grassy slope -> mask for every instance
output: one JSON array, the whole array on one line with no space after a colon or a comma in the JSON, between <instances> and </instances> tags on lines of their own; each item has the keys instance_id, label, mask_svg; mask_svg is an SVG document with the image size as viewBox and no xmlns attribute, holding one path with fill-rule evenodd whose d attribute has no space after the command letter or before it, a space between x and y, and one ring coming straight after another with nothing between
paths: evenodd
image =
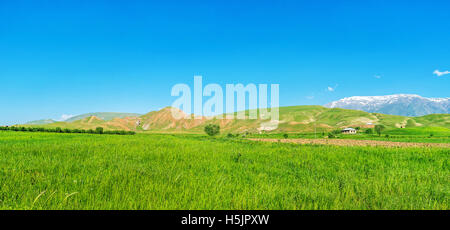
<instances>
[{"instance_id":1,"label":"grassy slope","mask_svg":"<svg viewBox=\"0 0 450 230\"><path fill-rule=\"evenodd\" d=\"M10 132L0 132L0 209L444 209L449 209L449 193L448 176L450 172L447 149L433 148L386 148L364 147L302 146L287 144L250 142L239 139L215 139L190 135L156 135L144 134L129 136Z\"/></svg>"},{"instance_id":2,"label":"grassy slope","mask_svg":"<svg viewBox=\"0 0 450 230\"><path fill-rule=\"evenodd\" d=\"M445 127L450 129L450 115L448 114L430 114L432 115L421 116L423 117L418 117L414 118L415 122L425 126L436 126Z\"/></svg>"},{"instance_id":3,"label":"grassy slope","mask_svg":"<svg viewBox=\"0 0 450 230\"><path fill-rule=\"evenodd\" d=\"M108 112L99 112L95 113L89 113L76 116L65 121L68 122L72 122L80 120L86 118L94 116L106 121L107 121L111 120L115 118L119 118L132 117L141 116L141 114L131 113L126 113Z\"/></svg>"},{"instance_id":4,"label":"grassy slope","mask_svg":"<svg viewBox=\"0 0 450 230\"><path fill-rule=\"evenodd\" d=\"M32 121L25 123L28 125L39 125L50 124L55 122L57 122L51 119L41 119L43 120L38 120Z\"/></svg>"}]
</instances>

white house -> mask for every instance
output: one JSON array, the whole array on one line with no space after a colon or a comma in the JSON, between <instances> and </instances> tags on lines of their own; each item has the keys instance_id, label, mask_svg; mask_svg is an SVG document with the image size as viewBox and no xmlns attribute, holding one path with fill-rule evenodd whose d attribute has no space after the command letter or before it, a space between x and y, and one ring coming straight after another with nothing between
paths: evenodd
<instances>
[{"instance_id":1,"label":"white house","mask_svg":"<svg viewBox=\"0 0 450 230\"><path fill-rule=\"evenodd\" d=\"M343 134L356 134L357 133L356 129L350 128L346 128L341 131Z\"/></svg>"}]
</instances>

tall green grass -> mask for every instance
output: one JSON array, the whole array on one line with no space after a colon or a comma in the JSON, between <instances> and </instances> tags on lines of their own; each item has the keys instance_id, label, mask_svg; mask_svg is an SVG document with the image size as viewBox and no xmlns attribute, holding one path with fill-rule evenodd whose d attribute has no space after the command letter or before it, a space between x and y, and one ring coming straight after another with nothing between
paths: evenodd
<instances>
[{"instance_id":1,"label":"tall green grass","mask_svg":"<svg viewBox=\"0 0 450 230\"><path fill-rule=\"evenodd\" d=\"M277 209L449 209L449 149L441 148L399 148L323 146L252 142L236 138L210 138L199 135L174 135L140 134L132 136L10 132L0 132L0 209Z\"/></svg>"}]
</instances>

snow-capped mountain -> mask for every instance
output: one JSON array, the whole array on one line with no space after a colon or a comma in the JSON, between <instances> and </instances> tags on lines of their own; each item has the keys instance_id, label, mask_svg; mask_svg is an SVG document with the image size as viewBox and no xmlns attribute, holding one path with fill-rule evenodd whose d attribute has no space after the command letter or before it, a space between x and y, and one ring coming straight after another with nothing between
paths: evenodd
<instances>
[{"instance_id":1,"label":"snow-capped mountain","mask_svg":"<svg viewBox=\"0 0 450 230\"><path fill-rule=\"evenodd\" d=\"M427 98L411 94L395 94L397 95L375 96L355 96L346 98L326 104L325 107L332 108L339 108L359 110L363 111L406 116L420 116L438 113L450 113L450 98Z\"/></svg>"}]
</instances>

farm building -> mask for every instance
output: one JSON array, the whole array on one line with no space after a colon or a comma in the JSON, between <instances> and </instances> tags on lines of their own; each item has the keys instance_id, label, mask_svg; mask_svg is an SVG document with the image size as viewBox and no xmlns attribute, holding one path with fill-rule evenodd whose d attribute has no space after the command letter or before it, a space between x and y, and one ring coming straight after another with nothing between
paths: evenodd
<instances>
[{"instance_id":1,"label":"farm building","mask_svg":"<svg viewBox=\"0 0 450 230\"><path fill-rule=\"evenodd\" d=\"M341 131L343 134L356 134L357 133L356 129L350 128L346 128Z\"/></svg>"}]
</instances>

